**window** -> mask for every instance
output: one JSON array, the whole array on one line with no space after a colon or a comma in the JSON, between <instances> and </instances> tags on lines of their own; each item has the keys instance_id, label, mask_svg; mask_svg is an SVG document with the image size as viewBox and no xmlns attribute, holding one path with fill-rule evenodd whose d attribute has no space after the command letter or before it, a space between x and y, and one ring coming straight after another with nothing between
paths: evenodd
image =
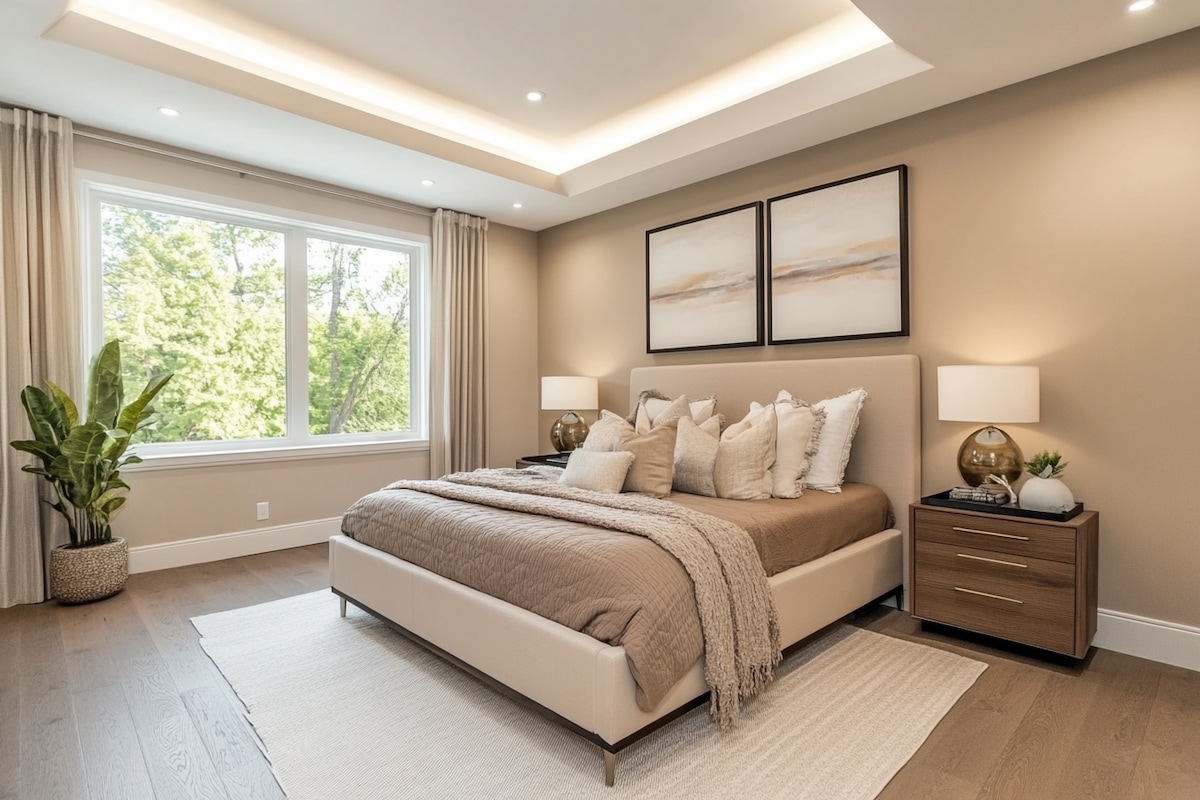
<instances>
[{"instance_id":1,"label":"window","mask_svg":"<svg viewBox=\"0 0 1200 800\"><path fill-rule=\"evenodd\" d=\"M172 370L176 375L154 404L162 418L139 437L142 456L271 451L416 440L425 439L425 338L423 324L426 244L344 225L320 224L252 210L90 182L84 184L89 300L88 350L95 353L103 341L120 338L128 390L140 389L149 374Z\"/></svg>"}]
</instances>

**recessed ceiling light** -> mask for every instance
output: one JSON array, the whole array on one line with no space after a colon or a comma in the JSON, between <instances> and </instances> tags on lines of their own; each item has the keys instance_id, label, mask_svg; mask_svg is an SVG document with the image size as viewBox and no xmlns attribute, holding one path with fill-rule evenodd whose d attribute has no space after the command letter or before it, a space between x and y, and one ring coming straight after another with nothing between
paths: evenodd
<instances>
[{"instance_id":1,"label":"recessed ceiling light","mask_svg":"<svg viewBox=\"0 0 1200 800\"><path fill-rule=\"evenodd\" d=\"M1137 0L1131 3L1127 6L1127 10L1134 13L1146 10L1155 5L1156 0Z\"/></svg>"},{"instance_id":2,"label":"recessed ceiling light","mask_svg":"<svg viewBox=\"0 0 1200 800\"><path fill-rule=\"evenodd\" d=\"M528 101L533 102L538 102L545 98L545 93L537 90L533 90L528 92L527 92L525 96Z\"/></svg>"},{"instance_id":3,"label":"recessed ceiling light","mask_svg":"<svg viewBox=\"0 0 1200 800\"><path fill-rule=\"evenodd\" d=\"M514 202L511 206L515 209L519 209L523 207L523 204L519 202Z\"/></svg>"},{"instance_id":4,"label":"recessed ceiling light","mask_svg":"<svg viewBox=\"0 0 1200 800\"><path fill-rule=\"evenodd\" d=\"M181 116L181 112L175 108L163 106L158 108L158 110L162 115L173 118Z\"/></svg>"},{"instance_id":5,"label":"recessed ceiling light","mask_svg":"<svg viewBox=\"0 0 1200 800\"><path fill-rule=\"evenodd\" d=\"M421 179L421 185L428 187L435 185L435 181L431 179Z\"/></svg>"}]
</instances>

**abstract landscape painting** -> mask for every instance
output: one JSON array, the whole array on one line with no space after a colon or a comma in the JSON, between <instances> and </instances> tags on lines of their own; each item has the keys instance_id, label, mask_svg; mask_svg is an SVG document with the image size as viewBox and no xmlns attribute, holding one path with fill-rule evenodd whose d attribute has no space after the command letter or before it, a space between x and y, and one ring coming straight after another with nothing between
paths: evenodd
<instances>
[{"instance_id":1,"label":"abstract landscape painting","mask_svg":"<svg viewBox=\"0 0 1200 800\"><path fill-rule=\"evenodd\" d=\"M762 264L761 228L763 203L757 202L647 231L647 349L648 353L763 344L760 277Z\"/></svg>"},{"instance_id":2,"label":"abstract landscape painting","mask_svg":"<svg viewBox=\"0 0 1200 800\"><path fill-rule=\"evenodd\" d=\"M770 344L908 335L906 167L902 165L774 198L768 201Z\"/></svg>"}]
</instances>

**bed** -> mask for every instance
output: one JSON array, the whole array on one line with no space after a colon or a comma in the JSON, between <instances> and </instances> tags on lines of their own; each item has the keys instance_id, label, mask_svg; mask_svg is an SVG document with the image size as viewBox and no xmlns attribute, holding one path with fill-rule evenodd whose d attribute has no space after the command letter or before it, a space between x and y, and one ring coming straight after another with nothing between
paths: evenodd
<instances>
[{"instance_id":1,"label":"bed","mask_svg":"<svg viewBox=\"0 0 1200 800\"><path fill-rule=\"evenodd\" d=\"M610 645L340 534L330 542L330 583L334 594L360 607L497 688L600 746L606 784L613 785L617 753L662 725L706 701L708 690L701 661L696 663L649 712L636 703L637 688L623 647ZM781 646L794 644L861 607L901 591L909 573L906 543L907 508L919 495L919 361L914 355L643 367L631 371L629 388L631 407L643 389L654 389L671 397L717 395L720 409L732 416L784 388L813 401L861 386L869 392L845 477L848 481L876 486L886 494L894 513L893 525L817 559L771 576L767 581L778 612Z\"/></svg>"}]
</instances>

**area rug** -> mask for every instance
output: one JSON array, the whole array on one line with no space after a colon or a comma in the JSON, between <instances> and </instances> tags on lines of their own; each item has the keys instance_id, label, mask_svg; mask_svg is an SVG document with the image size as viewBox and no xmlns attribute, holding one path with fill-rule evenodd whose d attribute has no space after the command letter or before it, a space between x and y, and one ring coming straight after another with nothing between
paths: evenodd
<instances>
[{"instance_id":1,"label":"area rug","mask_svg":"<svg viewBox=\"0 0 1200 800\"><path fill-rule=\"evenodd\" d=\"M984 664L944 651L847 626L836 627L785 659L773 687L745 708L738 728L722 734L712 722L705 705L623 751L617 758L616 786L604 787L600 749L494 691L351 605L346 619L338 615L338 597L324 591L192 619L204 648L235 690L286 794L294 800L341 798L771 798L874 799L985 668Z\"/></svg>"}]
</instances>

